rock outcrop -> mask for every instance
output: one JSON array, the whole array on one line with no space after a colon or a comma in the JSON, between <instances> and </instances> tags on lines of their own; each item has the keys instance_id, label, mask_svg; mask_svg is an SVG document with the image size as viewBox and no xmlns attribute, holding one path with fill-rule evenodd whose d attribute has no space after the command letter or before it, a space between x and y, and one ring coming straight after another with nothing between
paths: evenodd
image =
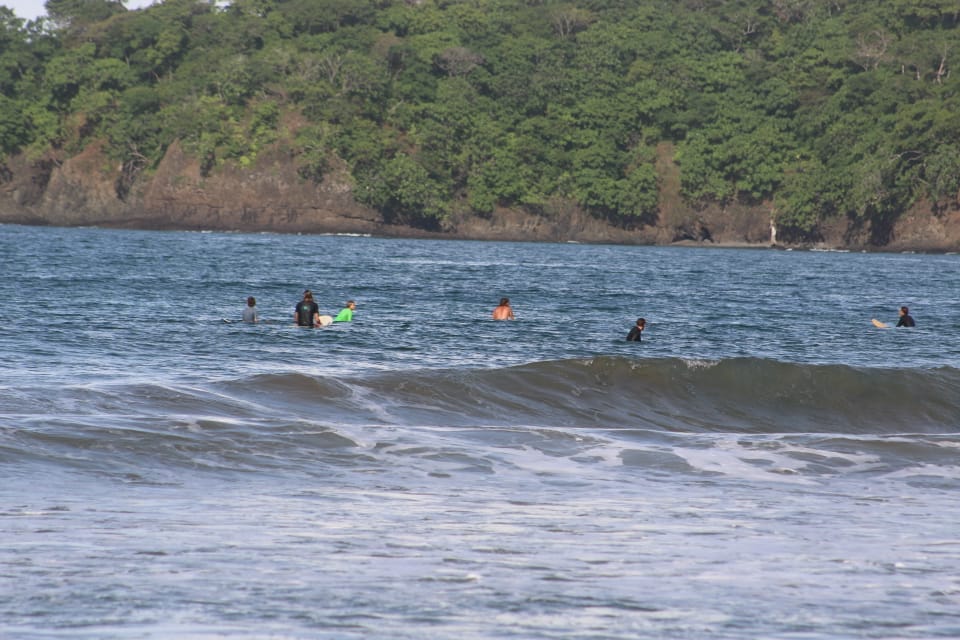
<instances>
[{"instance_id":1,"label":"rock outcrop","mask_svg":"<svg viewBox=\"0 0 960 640\"><path fill-rule=\"evenodd\" d=\"M488 216L453 215L441 233L386 223L379 213L358 203L353 196L353 182L346 167L334 162L319 185L299 176L294 158L279 147L261 154L251 167L221 166L204 176L199 161L174 143L154 170L138 173L132 180L116 162L111 162L101 144L94 144L72 157L53 154L40 158L14 157L0 168L0 222L39 225L254 231L290 233L352 233L385 236L502 240L648 244L680 244L726 246L770 246L778 241L769 206L713 205L695 209L680 198L678 170L672 162L671 148L658 149L657 167L661 191L658 216L641 224L625 224L589 216L572 202L554 201L536 214L510 209L498 209ZM960 250L960 207L954 202L949 205L920 203L884 229L861 228L852 220L832 220L821 229L819 247L840 249L943 252Z\"/></svg>"}]
</instances>

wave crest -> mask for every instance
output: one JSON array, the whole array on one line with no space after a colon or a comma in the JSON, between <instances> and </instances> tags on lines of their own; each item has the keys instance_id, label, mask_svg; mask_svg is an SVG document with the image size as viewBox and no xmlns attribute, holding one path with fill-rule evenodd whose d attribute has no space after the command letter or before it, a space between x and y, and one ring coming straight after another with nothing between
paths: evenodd
<instances>
[{"instance_id":1,"label":"wave crest","mask_svg":"<svg viewBox=\"0 0 960 640\"><path fill-rule=\"evenodd\" d=\"M542 362L487 370L423 370L415 372L393 372L336 379L287 374L265 375L229 383L230 392L279 408L314 409L336 421L436 425L520 425L657 428L679 431L711 431L756 433L801 432L858 433L956 432L960 407L960 372L951 368L924 370L867 369L840 365L792 364L752 358L705 361L677 359L634 360L615 356Z\"/></svg>"}]
</instances>

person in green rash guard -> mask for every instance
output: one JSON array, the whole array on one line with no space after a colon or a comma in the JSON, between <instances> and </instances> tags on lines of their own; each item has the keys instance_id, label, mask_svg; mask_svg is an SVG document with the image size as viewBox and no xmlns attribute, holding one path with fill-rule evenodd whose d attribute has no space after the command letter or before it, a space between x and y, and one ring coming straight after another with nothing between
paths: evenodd
<instances>
[{"instance_id":1,"label":"person in green rash guard","mask_svg":"<svg viewBox=\"0 0 960 640\"><path fill-rule=\"evenodd\" d=\"M346 305L336 316L333 321L336 322L348 322L352 321L353 316L356 305L355 301L349 300Z\"/></svg>"}]
</instances>

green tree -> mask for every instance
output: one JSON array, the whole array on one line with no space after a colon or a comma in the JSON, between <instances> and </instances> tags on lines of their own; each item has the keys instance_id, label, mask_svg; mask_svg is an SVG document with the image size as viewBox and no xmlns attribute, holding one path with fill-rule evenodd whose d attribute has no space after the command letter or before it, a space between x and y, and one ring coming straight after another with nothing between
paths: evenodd
<instances>
[{"instance_id":1,"label":"green tree","mask_svg":"<svg viewBox=\"0 0 960 640\"><path fill-rule=\"evenodd\" d=\"M29 122L19 104L4 96L0 95L0 151L5 155L18 150L27 144L30 139L29 128Z\"/></svg>"},{"instance_id":2,"label":"green tree","mask_svg":"<svg viewBox=\"0 0 960 640\"><path fill-rule=\"evenodd\" d=\"M78 28L85 25L106 20L112 16L126 11L121 0L47 0L44 4L47 14L54 24L62 28Z\"/></svg>"},{"instance_id":3,"label":"green tree","mask_svg":"<svg viewBox=\"0 0 960 640\"><path fill-rule=\"evenodd\" d=\"M397 224L415 224L435 229L439 228L447 212L444 204L446 197L439 185L434 182L428 172L412 158L406 155L400 154L381 162L369 173L361 174L358 184L358 195L363 202L380 210L387 221Z\"/></svg>"}]
</instances>

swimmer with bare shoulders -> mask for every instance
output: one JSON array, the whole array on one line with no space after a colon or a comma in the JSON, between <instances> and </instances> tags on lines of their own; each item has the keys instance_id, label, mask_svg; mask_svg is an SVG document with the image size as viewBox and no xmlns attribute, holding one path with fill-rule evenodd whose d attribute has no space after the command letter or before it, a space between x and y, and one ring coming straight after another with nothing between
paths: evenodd
<instances>
[{"instance_id":1,"label":"swimmer with bare shoulders","mask_svg":"<svg viewBox=\"0 0 960 640\"><path fill-rule=\"evenodd\" d=\"M515 317L508 298L502 298L499 305L493 311L492 316L494 320L514 320Z\"/></svg>"}]
</instances>

